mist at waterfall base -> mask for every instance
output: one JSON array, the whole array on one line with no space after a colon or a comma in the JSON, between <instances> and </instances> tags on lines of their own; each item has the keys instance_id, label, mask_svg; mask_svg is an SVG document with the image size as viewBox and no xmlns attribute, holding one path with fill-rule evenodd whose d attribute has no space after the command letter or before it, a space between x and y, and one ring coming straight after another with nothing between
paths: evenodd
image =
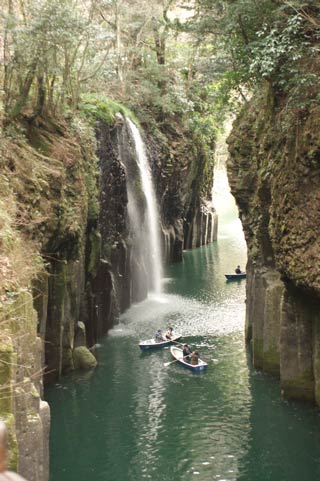
<instances>
[{"instance_id":1,"label":"mist at waterfall base","mask_svg":"<svg viewBox=\"0 0 320 481\"><path fill-rule=\"evenodd\" d=\"M246 248L233 200L228 191L223 193L215 186L215 205L221 204L218 241L209 246L185 252L183 262L169 266L166 271L162 294L149 296L147 300L134 306L125 313L97 351L99 366L95 371L84 374L78 373L45 390L52 412L51 451L51 481L213 481L313 481L320 478L320 415L311 407L285 402L281 399L278 381L252 369L244 343L245 281L225 282L224 273L233 271L237 263L244 267L246 260ZM197 375L176 364L165 367L163 363L172 360L168 349L151 352L141 353L138 347L139 340L150 338L156 329L172 325L193 348L198 347L202 356L209 364L207 372ZM222 186L226 183L225 171L216 175Z\"/></svg>"}]
</instances>

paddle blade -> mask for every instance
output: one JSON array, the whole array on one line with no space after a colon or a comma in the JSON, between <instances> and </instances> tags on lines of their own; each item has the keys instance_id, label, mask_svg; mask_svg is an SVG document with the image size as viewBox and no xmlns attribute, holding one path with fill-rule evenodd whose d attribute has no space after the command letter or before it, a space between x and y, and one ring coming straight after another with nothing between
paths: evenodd
<instances>
[{"instance_id":1,"label":"paddle blade","mask_svg":"<svg viewBox=\"0 0 320 481\"><path fill-rule=\"evenodd\" d=\"M164 363L165 368L166 367L178 361L179 360L172 360L174 361Z\"/></svg>"}]
</instances>

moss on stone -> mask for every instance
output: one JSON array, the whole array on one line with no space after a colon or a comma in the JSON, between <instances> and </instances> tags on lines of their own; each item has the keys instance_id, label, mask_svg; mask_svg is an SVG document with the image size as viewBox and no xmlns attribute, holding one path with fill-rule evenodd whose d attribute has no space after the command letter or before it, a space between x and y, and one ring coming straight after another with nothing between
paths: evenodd
<instances>
[{"instance_id":1,"label":"moss on stone","mask_svg":"<svg viewBox=\"0 0 320 481\"><path fill-rule=\"evenodd\" d=\"M84 346L79 346L73 350L73 355L74 367L75 369L88 370L96 367L97 365L97 361L93 354L89 351L89 349Z\"/></svg>"},{"instance_id":2,"label":"moss on stone","mask_svg":"<svg viewBox=\"0 0 320 481\"><path fill-rule=\"evenodd\" d=\"M90 234L89 237L89 241L90 245L89 249L90 253L89 254L88 271L93 277L96 275L101 255L101 235L98 231L94 229Z\"/></svg>"},{"instance_id":3,"label":"moss on stone","mask_svg":"<svg viewBox=\"0 0 320 481\"><path fill-rule=\"evenodd\" d=\"M253 363L256 368L263 368L264 351L263 352L264 347L263 340L261 339L253 338L252 349L253 347Z\"/></svg>"},{"instance_id":4,"label":"moss on stone","mask_svg":"<svg viewBox=\"0 0 320 481\"><path fill-rule=\"evenodd\" d=\"M11 304L9 312L10 318L10 328L13 333L17 334L21 329L31 335L36 336L37 332L37 316L33 306L33 299L32 294L28 291L24 289L20 291L16 294L15 301Z\"/></svg>"},{"instance_id":5,"label":"moss on stone","mask_svg":"<svg viewBox=\"0 0 320 481\"><path fill-rule=\"evenodd\" d=\"M99 120L103 122L108 125L114 124L116 120L116 114L121 113L125 117L130 118L134 123L140 125L135 115L129 109L122 105L108 98L101 95L95 94L86 94L82 96L80 108L85 114L85 115L94 119L95 120Z\"/></svg>"},{"instance_id":6,"label":"moss on stone","mask_svg":"<svg viewBox=\"0 0 320 481\"><path fill-rule=\"evenodd\" d=\"M62 369L62 373L66 374L74 369L73 348L72 350L71 346L67 346L63 348L63 356Z\"/></svg>"},{"instance_id":7,"label":"moss on stone","mask_svg":"<svg viewBox=\"0 0 320 481\"><path fill-rule=\"evenodd\" d=\"M54 277L51 279L53 292L52 293L54 303L55 317L61 321L63 321L64 315L64 308L65 296L67 291L68 273L68 266L66 262L56 264L53 274Z\"/></svg>"},{"instance_id":8,"label":"moss on stone","mask_svg":"<svg viewBox=\"0 0 320 481\"><path fill-rule=\"evenodd\" d=\"M278 346L270 346L268 350L264 351L263 356L263 370L268 373L274 375L278 377L280 376L280 360L279 351L277 347Z\"/></svg>"},{"instance_id":9,"label":"moss on stone","mask_svg":"<svg viewBox=\"0 0 320 481\"><path fill-rule=\"evenodd\" d=\"M296 399L314 402L315 398L314 385L314 381L309 371L305 373L288 380L281 379L281 387L283 395L286 399Z\"/></svg>"},{"instance_id":10,"label":"moss on stone","mask_svg":"<svg viewBox=\"0 0 320 481\"><path fill-rule=\"evenodd\" d=\"M3 336L0 342L0 384L1 388L0 399L0 413L2 414L7 413L5 414L11 413L13 408L12 404L13 400L13 393L12 382L15 378L15 367L17 362L17 358L10 336Z\"/></svg>"}]
</instances>

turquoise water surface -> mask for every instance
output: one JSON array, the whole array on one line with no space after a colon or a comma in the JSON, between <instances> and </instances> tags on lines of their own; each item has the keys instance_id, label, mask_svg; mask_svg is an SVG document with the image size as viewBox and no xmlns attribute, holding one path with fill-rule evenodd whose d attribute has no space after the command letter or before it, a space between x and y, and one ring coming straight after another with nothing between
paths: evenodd
<instances>
[{"instance_id":1,"label":"turquoise water surface","mask_svg":"<svg viewBox=\"0 0 320 481\"><path fill-rule=\"evenodd\" d=\"M232 272L237 264L246 265L246 250L240 224L232 210L226 213L219 230L219 240L211 246L184 253L183 263L169 266L164 281L164 293L159 296L151 296L144 302L134 306L124 314L97 351L99 366L94 372L73 375L46 389L46 396L52 411L51 452L51 481L213 481L314 481L320 479L320 416L312 407L286 402L281 399L278 381L252 369L244 341L245 281L225 282L224 272ZM169 350L141 353L138 346L139 340L152 337L157 327L173 326L191 346L199 348L203 359L209 363L208 371L197 375L176 364L165 367L164 363L172 359Z\"/></svg>"}]
</instances>

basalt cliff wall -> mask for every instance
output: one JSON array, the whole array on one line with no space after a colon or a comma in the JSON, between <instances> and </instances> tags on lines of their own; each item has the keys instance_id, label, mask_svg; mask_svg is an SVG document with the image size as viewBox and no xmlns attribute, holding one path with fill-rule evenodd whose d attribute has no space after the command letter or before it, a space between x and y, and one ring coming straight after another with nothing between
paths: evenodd
<instances>
[{"instance_id":1,"label":"basalt cliff wall","mask_svg":"<svg viewBox=\"0 0 320 481\"><path fill-rule=\"evenodd\" d=\"M213 179L213 164L211 154L200 138L177 121L170 119L170 123L163 123L160 129L151 129L146 124L144 128L149 157L152 161L152 167L162 223L163 251L166 262L182 261L182 249L192 249L209 243L217 239L217 217L214 207L211 202Z\"/></svg>"},{"instance_id":2,"label":"basalt cliff wall","mask_svg":"<svg viewBox=\"0 0 320 481\"><path fill-rule=\"evenodd\" d=\"M270 84L266 84L245 107L233 125L233 129L228 141L230 154L228 165L228 174L232 192L237 201L248 247L246 321L246 337L252 348L252 357L254 366L279 377L283 395L287 398L308 400L320 405L320 225L319 220L320 198L320 141L319 137L320 109L316 103L309 103L307 108L288 109L288 97L276 94Z\"/></svg>"},{"instance_id":3,"label":"basalt cliff wall","mask_svg":"<svg viewBox=\"0 0 320 481\"><path fill-rule=\"evenodd\" d=\"M135 264L128 222L128 202L126 184L129 166L135 169L134 145L123 116L115 115L111 123L97 119L89 125L83 118L64 123L38 119L36 125L26 122L6 133L1 140L0 217L1 222L0 287L0 310L2 327L0 345L2 363L0 367L2 396L0 400L0 416L5 420L9 433L10 467L29 479L44 481L48 479L48 441L50 422L49 406L43 401L43 371L47 382L52 381L74 369L95 367L96 361L91 348L112 326L119 315L134 301L143 299L147 294L147 285L135 286L135 271L141 268ZM201 142L178 125L170 130L151 129L146 126L142 130L154 178L161 219L161 231L164 256L168 262L182 259L182 249L212 241L216 217L210 203L213 169L210 157Z\"/></svg>"}]
</instances>

